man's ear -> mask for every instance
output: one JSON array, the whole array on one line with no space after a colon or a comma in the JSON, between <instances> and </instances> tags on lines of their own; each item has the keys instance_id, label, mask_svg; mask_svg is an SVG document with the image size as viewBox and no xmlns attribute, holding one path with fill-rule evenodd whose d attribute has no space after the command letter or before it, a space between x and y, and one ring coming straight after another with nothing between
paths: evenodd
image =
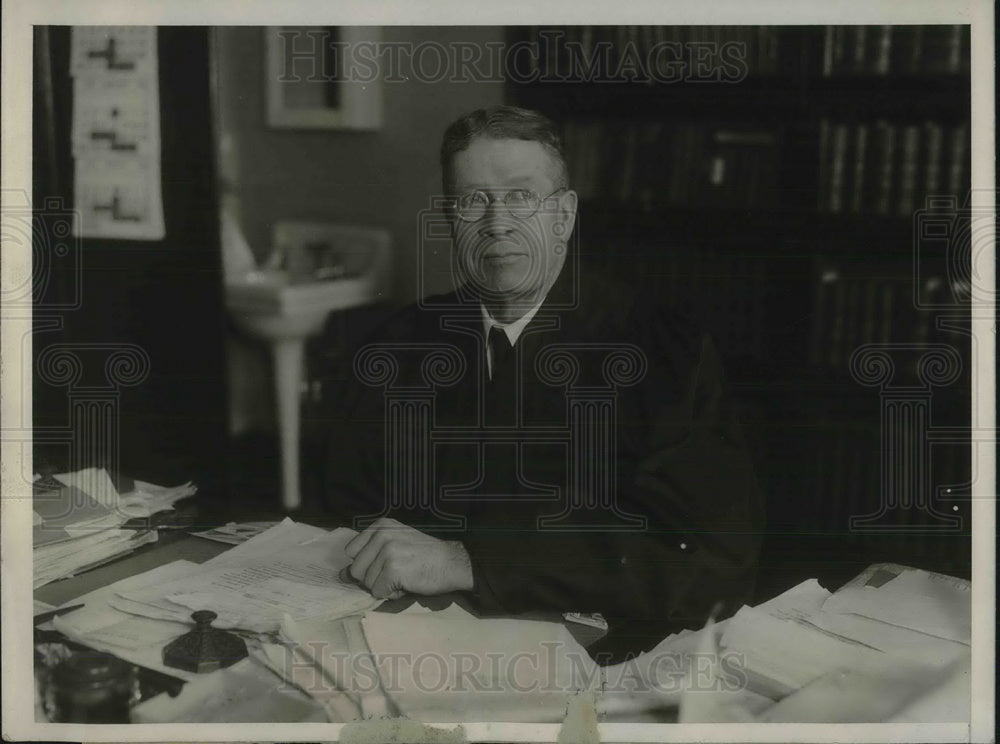
<instances>
[{"instance_id":1,"label":"man's ear","mask_svg":"<svg viewBox=\"0 0 1000 744\"><path fill-rule=\"evenodd\" d=\"M576 191L568 189L558 197L558 211L559 219L558 224L562 225L563 229L561 239L568 241L574 230L579 198Z\"/></svg>"}]
</instances>

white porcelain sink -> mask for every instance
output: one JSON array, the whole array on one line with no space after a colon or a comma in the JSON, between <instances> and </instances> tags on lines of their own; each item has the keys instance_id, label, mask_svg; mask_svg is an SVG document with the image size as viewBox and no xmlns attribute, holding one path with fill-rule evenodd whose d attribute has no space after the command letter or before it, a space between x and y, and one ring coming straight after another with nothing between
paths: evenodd
<instances>
[{"instance_id":1,"label":"white porcelain sink","mask_svg":"<svg viewBox=\"0 0 1000 744\"><path fill-rule=\"evenodd\" d=\"M293 280L286 272L265 270L252 271L238 278L227 278L225 285L225 305L230 316L240 330L270 346L275 368L275 385L282 452L282 504L290 511L302 505L299 484L299 398L302 382L305 341L322 330L331 312L378 302L384 299L388 290L390 255L390 236L383 230L326 225L323 236L334 245L345 244L345 250L356 252L359 244L369 253L366 272L359 276L312 281ZM316 225L306 225L311 234L317 231Z\"/></svg>"},{"instance_id":2,"label":"white porcelain sink","mask_svg":"<svg viewBox=\"0 0 1000 744\"><path fill-rule=\"evenodd\" d=\"M376 275L307 282L293 282L284 271L253 271L240 278L227 280L225 288L225 305L231 317L247 333L268 341L293 338L305 338L320 332L329 313L378 301L384 289Z\"/></svg>"}]
</instances>

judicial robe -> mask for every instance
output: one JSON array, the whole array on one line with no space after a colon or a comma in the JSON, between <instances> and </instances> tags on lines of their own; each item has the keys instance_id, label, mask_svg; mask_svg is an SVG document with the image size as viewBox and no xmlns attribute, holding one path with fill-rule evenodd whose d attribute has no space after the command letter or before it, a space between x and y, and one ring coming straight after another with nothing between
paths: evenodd
<instances>
[{"instance_id":1,"label":"judicial robe","mask_svg":"<svg viewBox=\"0 0 1000 744\"><path fill-rule=\"evenodd\" d=\"M538 610L601 612L610 624L609 636L590 651L607 662L645 650L673 631L702 626L716 602L730 613L751 598L763 523L763 506L718 354L711 340L662 298L638 295L599 277L585 277L568 263L539 309L490 380L480 304L467 288L427 299L395 314L354 357L354 377L332 418L325 497L329 510L360 528L379 516L390 516L446 539L461 540L471 558L475 584L472 598L483 614L513 614Z\"/></svg>"}]
</instances>

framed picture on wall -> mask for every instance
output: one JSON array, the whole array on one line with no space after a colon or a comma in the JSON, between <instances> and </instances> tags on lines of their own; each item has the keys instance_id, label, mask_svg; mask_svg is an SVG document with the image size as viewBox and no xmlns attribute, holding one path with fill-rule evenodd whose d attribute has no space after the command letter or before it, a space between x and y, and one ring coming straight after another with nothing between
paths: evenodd
<instances>
[{"instance_id":1,"label":"framed picture on wall","mask_svg":"<svg viewBox=\"0 0 1000 744\"><path fill-rule=\"evenodd\" d=\"M269 126L277 128L308 129L372 130L381 127L382 113L381 75L378 64L381 29L377 27L305 26L278 26L265 28L267 121Z\"/></svg>"}]
</instances>

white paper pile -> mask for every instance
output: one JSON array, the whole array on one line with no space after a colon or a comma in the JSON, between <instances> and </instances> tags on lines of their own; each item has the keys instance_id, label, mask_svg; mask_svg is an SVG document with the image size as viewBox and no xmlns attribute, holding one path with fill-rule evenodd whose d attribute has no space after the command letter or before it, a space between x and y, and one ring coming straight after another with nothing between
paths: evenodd
<instances>
[{"instance_id":1,"label":"white paper pile","mask_svg":"<svg viewBox=\"0 0 1000 744\"><path fill-rule=\"evenodd\" d=\"M365 589L340 579L339 572L351 562L343 549L356 532L341 528L331 532L286 520L281 524L203 564L197 573L168 582L119 593L111 602L121 610L151 617L185 620L195 611L205 609L216 613L215 627L240 629L260 633L276 633L285 614L297 619L338 617L373 608L380 603Z\"/></svg>"},{"instance_id":2,"label":"white paper pile","mask_svg":"<svg viewBox=\"0 0 1000 744\"><path fill-rule=\"evenodd\" d=\"M833 596L812 579L758 608L743 607L727 624L721 644L741 660L751 689L777 700L796 695L770 715L809 716L797 720L828 720L824 716L872 716L874 720L881 720L889 713L867 705L864 689L892 686L897 708L909 698L926 693L928 687L951 675L955 665L964 663L970 652L970 610L968 582L886 563L871 567ZM854 690L856 699L833 704L831 694Z\"/></svg>"},{"instance_id":3,"label":"white paper pile","mask_svg":"<svg viewBox=\"0 0 1000 744\"><path fill-rule=\"evenodd\" d=\"M195 495L198 488L190 482L174 487L164 487L142 481L136 480L132 491L120 495L119 509L131 518L148 517L161 512L173 510L176 502L182 499Z\"/></svg>"},{"instance_id":4,"label":"white paper pile","mask_svg":"<svg viewBox=\"0 0 1000 744\"><path fill-rule=\"evenodd\" d=\"M72 538L35 548L33 559L34 564L33 585L35 589L57 580L78 574L126 554L141 546L158 540L156 530L103 529L97 532Z\"/></svg>"},{"instance_id":5,"label":"white paper pile","mask_svg":"<svg viewBox=\"0 0 1000 744\"><path fill-rule=\"evenodd\" d=\"M127 552L142 544L156 540L156 533L118 529L128 518L118 510L118 494L104 470L90 469L47 479L36 479L33 490L33 584L35 588L60 578L67 577Z\"/></svg>"},{"instance_id":6,"label":"white paper pile","mask_svg":"<svg viewBox=\"0 0 1000 744\"><path fill-rule=\"evenodd\" d=\"M142 545L157 541L156 530L120 529L124 523L135 517L147 517L157 512L173 508L174 503L195 493L197 489L190 483L174 488L166 488L138 481L134 491L120 496L104 469L91 468L46 478L36 477L33 490L33 587L37 588L58 579L71 576L128 553Z\"/></svg>"},{"instance_id":7,"label":"white paper pile","mask_svg":"<svg viewBox=\"0 0 1000 744\"><path fill-rule=\"evenodd\" d=\"M710 700L702 679L694 684L692 670L705 656L704 634L708 633L716 644L713 629L668 638L654 650L617 666L599 667L563 624L519 619L479 619L455 605L433 612L415 605L398 614L372 612L331 622L283 622L280 635L283 645L264 645L262 653L272 669L325 705L333 722L402 716L416 721L447 721L562 722L571 706L589 707L602 721L669 720L685 712L685 692L694 689L688 709L713 716L710 720L752 720L757 711L773 702L735 686L716 685Z\"/></svg>"}]
</instances>

